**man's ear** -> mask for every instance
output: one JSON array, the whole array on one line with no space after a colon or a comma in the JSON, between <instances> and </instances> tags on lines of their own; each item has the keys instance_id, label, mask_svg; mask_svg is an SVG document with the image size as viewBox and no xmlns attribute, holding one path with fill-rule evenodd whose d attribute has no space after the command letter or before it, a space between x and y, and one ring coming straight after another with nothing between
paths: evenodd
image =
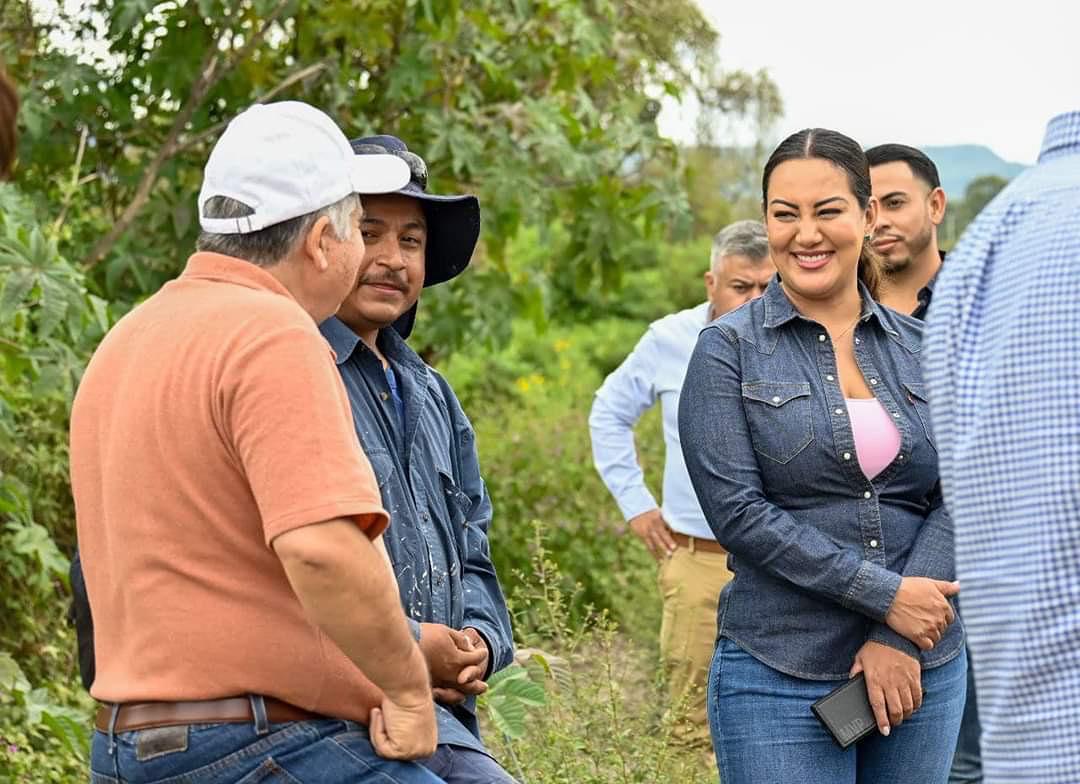
<instances>
[{"instance_id":1,"label":"man's ear","mask_svg":"<svg viewBox=\"0 0 1080 784\"><path fill-rule=\"evenodd\" d=\"M325 246L331 226L329 217L324 215L314 222L303 240L303 248L307 260L315 265L316 271L323 272L329 267L329 261L326 255Z\"/></svg>"},{"instance_id":2,"label":"man's ear","mask_svg":"<svg viewBox=\"0 0 1080 784\"><path fill-rule=\"evenodd\" d=\"M947 196L941 186L933 189L929 195L928 200L930 211L930 219L935 226L940 224L944 217L947 205Z\"/></svg>"},{"instance_id":3,"label":"man's ear","mask_svg":"<svg viewBox=\"0 0 1080 784\"><path fill-rule=\"evenodd\" d=\"M713 271L709 270L704 273L704 282L707 294L711 296L715 282Z\"/></svg>"}]
</instances>

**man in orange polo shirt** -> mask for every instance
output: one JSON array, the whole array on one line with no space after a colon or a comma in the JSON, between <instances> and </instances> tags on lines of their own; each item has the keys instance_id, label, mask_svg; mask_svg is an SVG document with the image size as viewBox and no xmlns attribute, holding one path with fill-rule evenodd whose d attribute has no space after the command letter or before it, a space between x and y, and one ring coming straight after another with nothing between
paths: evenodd
<instances>
[{"instance_id":1,"label":"man in orange polo shirt","mask_svg":"<svg viewBox=\"0 0 1080 784\"><path fill-rule=\"evenodd\" d=\"M101 702L90 762L96 781L154 781L173 777L210 782L275 779L306 782L440 781L412 760L433 752L436 735L427 665L411 635L378 536L387 524L378 487L354 432L349 405L330 350L315 325L335 312L363 269L360 193L394 192L409 180L408 166L394 156L354 156L344 135L325 114L303 103L284 102L252 107L232 121L210 155L198 203L202 234L183 274L122 319L104 339L89 364L72 408L71 475L83 568L95 626L96 676L90 693Z\"/></svg>"}]
</instances>

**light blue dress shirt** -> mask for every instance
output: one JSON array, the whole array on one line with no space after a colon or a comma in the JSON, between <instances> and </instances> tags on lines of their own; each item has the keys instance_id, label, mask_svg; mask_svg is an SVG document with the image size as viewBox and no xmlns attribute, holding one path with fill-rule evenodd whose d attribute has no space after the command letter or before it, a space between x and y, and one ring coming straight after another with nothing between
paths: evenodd
<instances>
[{"instance_id":1,"label":"light blue dress shirt","mask_svg":"<svg viewBox=\"0 0 1080 784\"><path fill-rule=\"evenodd\" d=\"M1051 120L1037 165L1017 177L972 223L942 269L929 313L925 360L945 498L955 523L957 573L976 681L982 736L984 773L986 784L1074 784L1080 781L1080 114L1079 110Z\"/></svg>"},{"instance_id":2,"label":"light blue dress shirt","mask_svg":"<svg viewBox=\"0 0 1080 784\"><path fill-rule=\"evenodd\" d=\"M589 420L595 466L627 519L659 507L665 520L673 530L686 535L707 539L715 538L705 519L688 475L682 452L678 428L679 396L690 358L701 330L708 322L712 304L706 302L698 306L672 314L653 322L630 354L618 368L609 375L596 394ZM645 483L635 447L633 429L640 417L658 401L661 405L666 454L663 481L663 505L659 505Z\"/></svg>"}]
</instances>

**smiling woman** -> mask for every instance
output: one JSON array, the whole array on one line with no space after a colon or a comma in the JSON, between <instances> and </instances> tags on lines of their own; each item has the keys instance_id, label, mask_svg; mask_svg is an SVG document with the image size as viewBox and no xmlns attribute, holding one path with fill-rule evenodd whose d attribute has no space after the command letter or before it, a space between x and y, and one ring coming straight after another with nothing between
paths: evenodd
<instances>
[{"instance_id":1,"label":"smiling woman","mask_svg":"<svg viewBox=\"0 0 1080 784\"><path fill-rule=\"evenodd\" d=\"M949 599L955 592L951 523L941 499L935 441L921 411L926 405L920 369L921 324L874 301L880 268L866 238L877 218L866 158L857 142L833 130L809 129L787 138L764 167L763 196L767 235L778 275L760 298L710 323L700 334L680 395L679 432L688 471L710 529L729 553L734 578L721 595L718 644L709 678L708 711L722 782L729 784L769 781L826 781L838 784L945 784L964 702L966 667L962 630ZM863 672L879 732L844 751L811 718L811 704Z\"/></svg>"},{"instance_id":2,"label":"smiling woman","mask_svg":"<svg viewBox=\"0 0 1080 784\"><path fill-rule=\"evenodd\" d=\"M790 136L779 145L767 161L763 176L763 204L773 257L785 281L785 288L807 298L816 299L837 294L843 288L851 288L851 270L857 269L859 279L875 297L881 277L881 261L865 238L873 230L879 204L872 197L868 163L858 144L839 133L822 129L806 129Z\"/></svg>"}]
</instances>

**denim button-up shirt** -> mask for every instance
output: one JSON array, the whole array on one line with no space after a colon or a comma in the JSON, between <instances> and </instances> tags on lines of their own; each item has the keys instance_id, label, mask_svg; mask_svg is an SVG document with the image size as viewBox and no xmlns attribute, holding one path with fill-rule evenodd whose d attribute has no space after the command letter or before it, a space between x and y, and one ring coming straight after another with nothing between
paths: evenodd
<instances>
[{"instance_id":1,"label":"denim button-up shirt","mask_svg":"<svg viewBox=\"0 0 1080 784\"><path fill-rule=\"evenodd\" d=\"M691 479L716 539L729 550L734 579L721 593L719 632L769 666L798 678L844 680L859 648L871 638L920 658L924 669L941 665L960 653L964 638L960 622L952 624L937 646L924 653L883 623L903 576L925 576L946 580L954 579L953 529L940 494L936 452L920 365L921 323L875 303L860 285L864 311L854 329L855 358L872 392L893 418L902 438L899 453L888 467L871 480L861 471L831 339L824 327L798 313L775 277L763 296L709 324L700 334L682 390L679 418L682 446Z\"/></svg>"},{"instance_id":2,"label":"denim button-up shirt","mask_svg":"<svg viewBox=\"0 0 1080 784\"><path fill-rule=\"evenodd\" d=\"M490 673L503 668L513 660L513 642L509 614L491 559L487 533L493 509L480 472L473 429L448 384L416 354L392 328L379 332L379 347L397 375L405 420L400 418L381 362L346 325L333 317L319 327L336 354L338 366L347 391L357 432L379 484L383 505L390 514L390 524L384 537L406 614L415 628L418 622L440 623L456 629L474 627L490 647ZM471 698L462 706L437 706L440 742L483 750L475 715L475 699Z\"/></svg>"}]
</instances>

